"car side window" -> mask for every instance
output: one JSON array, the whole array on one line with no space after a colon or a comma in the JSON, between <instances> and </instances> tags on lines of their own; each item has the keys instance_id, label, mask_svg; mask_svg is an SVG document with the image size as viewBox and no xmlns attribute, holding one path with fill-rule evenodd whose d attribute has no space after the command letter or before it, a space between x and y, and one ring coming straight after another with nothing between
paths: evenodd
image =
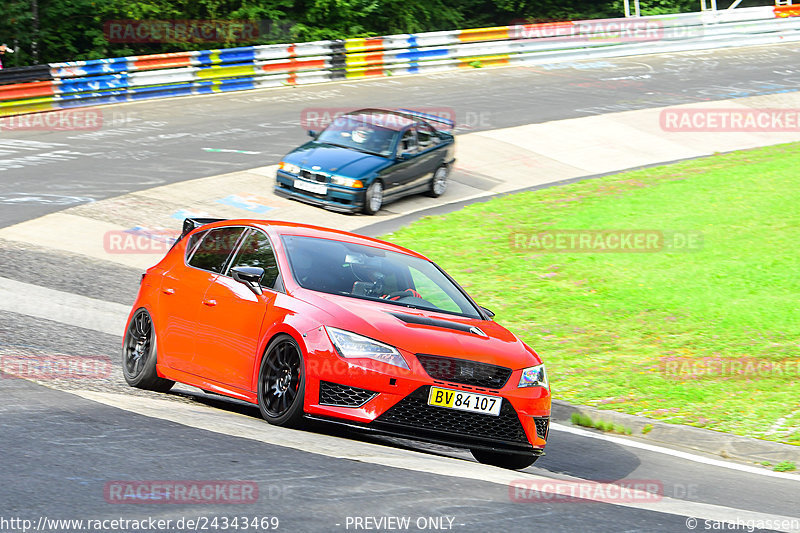
<instances>
[{"instance_id":1,"label":"car side window","mask_svg":"<svg viewBox=\"0 0 800 533\"><path fill-rule=\"evenodd\" d=\"M403 133L400 142L398 150L399 150L399 153L416 153L418 148L417 143L416 135L414 129L409 129Z\"/></svg>"},{"instance_id":2,"label":"car side window","mask_svg":"<svg viewBox=\"0 0 800 533\"><path fill-rule=\"evenodd\" d=\"M228 258L231 254L244 230L244 227L224 227L209 230L195 249L188 262L189 265L200 269L218 273L222 272Z\"/></svg>"},{"instance_id":3,"label":"car side window","mask_svg":"<svg viewBox=\"0 0 800 533\"><path fill-rule=\"evenodd\" d=\"M425 150L437 143L439 139L432 127L427 124L418 124L417 129L417 137L420 150Z\"/></svg>"},{"instance_id":4,"label":"car side window","mask_svg":"<svg viewBox=\"0 0 800 533\"><path fill-rule=\"evenodd\" d=\"M259 283L264 287L273 288L278 277L278 271L277 262L270 242L266 234L257 230L253 230L247 235L239 249L234 259L231 263L231 268L236 267L259 267L264 269L264 274Z\"/></svg>"},{"instance_id":5,"label":"car side window","mask_svg":"<svg viewBox=\"0 0 800 533\"><path fill-rule=\"evenodd\" d=\"M202 239L206 235L207 231L200 231L192 234L188 239L186 246L186 250L185 255L187 262L195 250L198 244Z\"/></svg>"}]
</instances>

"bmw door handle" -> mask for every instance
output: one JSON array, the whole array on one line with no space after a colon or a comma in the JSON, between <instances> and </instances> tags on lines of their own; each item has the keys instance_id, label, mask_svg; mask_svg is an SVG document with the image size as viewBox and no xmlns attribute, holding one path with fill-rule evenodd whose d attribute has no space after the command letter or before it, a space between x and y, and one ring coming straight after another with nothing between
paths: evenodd
<instances>
[{"instance_id":1,"label":"bmw door handle","mask_svg":"<svg viewBox=\"0 0 800 533\"><path fill-rule=\"evenodd\" d=\"M216 300L210 299L205 299L207 300L203 300L203 304L210 307L216 306L217 303Z\"/></svg>"}]
</instances>

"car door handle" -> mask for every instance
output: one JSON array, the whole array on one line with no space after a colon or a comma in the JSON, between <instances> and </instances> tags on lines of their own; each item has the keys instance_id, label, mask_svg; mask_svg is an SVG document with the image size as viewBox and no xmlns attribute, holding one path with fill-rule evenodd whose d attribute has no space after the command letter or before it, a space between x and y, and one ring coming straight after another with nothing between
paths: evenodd
<instances>
[{"instance_id":1,"label":"car door handle","mask_svg":"<svg viewBox=\"0 0 800 533\"><path fill-rule=\"evenodd\" d=\"M176 293L174 288L163 288L162 291L164 294L169 295Z\"/></svg>"},{"instance_id":2,"label":"car door handle","mask_svg":"<svg viewBox=\"0 0 800 533\"><path fill-rule=\"evenodd\" d=\"M217 304L216 300L210 299L205 299L207 300L203 300L203 304L208 306L211 307L215 306Z\"/></svg>"}]
</instances>

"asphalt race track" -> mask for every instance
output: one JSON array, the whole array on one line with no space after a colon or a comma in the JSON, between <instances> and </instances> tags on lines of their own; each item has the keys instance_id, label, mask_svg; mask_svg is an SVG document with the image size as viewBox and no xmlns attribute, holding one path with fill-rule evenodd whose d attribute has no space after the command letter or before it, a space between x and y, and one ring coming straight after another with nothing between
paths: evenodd
<instances>
[{"instance_id":1,"label":"asphalt race track","mask_svg":"<svg viewBox=\"0 0 800 533\"><path fill-rule=\"evenodd\" d=\"M106 380L52 380L44 385L2 374L0 413L0 532L24 530L16 519L29 520L42 531L73 531L79 528L46 524L53 519L172 519L170 531L203 530L175 525L180 520L279 518L278 531L600 531L743 531L759 521L769 530L800 531L800 476L773 472L703 454L687 455L638 443L636 439L607 440L597 433L555 426L551 432L546 456L520 474L476 464L465 451L399 440L364 436L321 425L301 432L267 426L255 407L179 386L165 396L127 388L119 372L121 335L100 326L100 311L85 311L92 320L82 327L2 309L0 313L0 356L35 353L111 359L113 368ZM800 89L800 44L557 64L527 68L479 69L463 72L144 102L102 108L103 127L91 132L0 131L0 228L74 206L160 185L277 163L281 155L306 138L299 122L321 110L372 106L454 108L461 133L614 112L793 91ZM29 305L45 307L68 294L77 312L90 299L103 301L110 321L133 302L141 271L111 263L0 240L0 296L8 280L29 284ZM257 502L232 505L222 499L212 504L109 501L107 483L128 480L244 480L258 484ZM661 495L655 500L605 502L590 498L569 502L554 499L527 500L507 484L522 479L539 482L622 481L657 486ZM104 531L138 530L129 524ZM767 524L766 519L795 519Z\"/></svg>"}]
</instances>

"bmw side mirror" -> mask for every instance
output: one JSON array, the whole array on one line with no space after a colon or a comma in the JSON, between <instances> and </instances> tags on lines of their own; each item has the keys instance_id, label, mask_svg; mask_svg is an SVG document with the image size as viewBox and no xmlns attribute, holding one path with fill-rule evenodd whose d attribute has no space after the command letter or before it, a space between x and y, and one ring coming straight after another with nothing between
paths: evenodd
<instances>
[{"instance_id":1,"label":"bmw side mirror","mask_svg":"<svg viewBox=\"0 0 800 533\"><path fill-rule=\"evenodd\" d=\"M318 134L319 133L315 130L308 130L308 135L313 138L316 138Z\"/></svg>"},{"instance_id":2,"label":"bmw side mirror","mask_svg":"<svg viewBox=\"0 0 800 533\"><path fill-rule=\"evenodd\" d=\"M480 306L481 310L492 320L495 315L496 314L492 311L482 306Z\"/></svg>"},{"instance_id":3,"label":"bmw side mirror","mask_svg":"<svg viewBox=\"0 0 800 533\"><path fill-rule=\"evenodd\" d=\"M264 269L259 267L250 267L240 266L231 269L231 275L233 279L245 285L256 295L261 295L263 292L262 288L260 284L260 280L264 274Z\"/></svg>"}]
</instances>

